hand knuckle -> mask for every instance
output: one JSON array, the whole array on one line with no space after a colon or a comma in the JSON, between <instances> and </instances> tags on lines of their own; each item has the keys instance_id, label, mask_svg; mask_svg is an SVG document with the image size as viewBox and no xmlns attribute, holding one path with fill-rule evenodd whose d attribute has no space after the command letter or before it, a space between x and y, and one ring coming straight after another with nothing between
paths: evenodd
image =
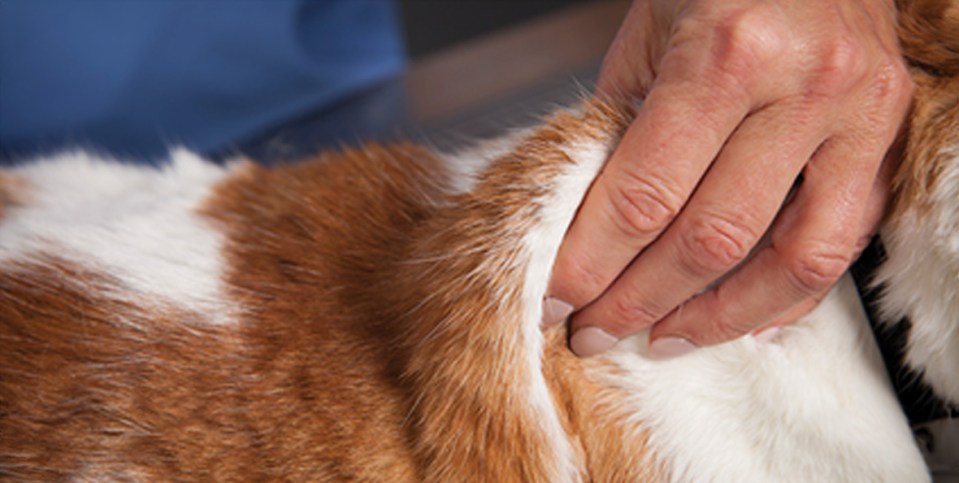
<instances>
[{"instance_id":1,"label":"hand knuckle","mask_svg":"<svg viewBox=\"0 0 959 483\"><path fill-rule=\"evenodd\" d=\"M836 282L847 269L851 262L852 252L836 246L824 246L817 249L807 250L792 258L788 269L794 281L802 292L809 293L815 293L826 289Z\"/></svg>"},{"instance_id":2,"label":"hand knuckle","mask_svg":"<svg viewBox=\"0 0 959 483\"><path fill-rule=\"evenodd\" d=\"M878 66L875 77L873 94L880 104L893 111L904 111L912 94L914 87L912 79L902 62L897 59L893 59Z\"/></svg>"},{"instance_id":3,"label":"hand knuckle","mask_svg":"<svg viewBox=\"0 0 959 483\"><path fill-rule=\"evenodd\" d=\"M599 265L583 258L574 258L566 261L564 265L564 275L563 280L567 281L561 289L562 293L571 300L566 301L578 306L583 306L605 290L610 281L597 269Z\"/></svg>"},{"instance_id":4,"label":"hand knuckle","mask_svg":"<svg viewBox=\"0 0 959 483\"><path fill-rule=\"evenodd\" d=\"M732 319L723 311L712 316L709 321L712 337L716 342L736 339L748 331L748 329L743 327L741 321Z\"/></svg>"},{"instance_id":5,"label":"hand knuckle","mask_svg":"<svg viewBox=\"0 0 959 483\"><path fill-rule=\"evenodd\" d=\"M613 320L604 321L609 329L613 331L617 334L627 334L643 328L658 320L662 315L657 313L655 308L636 299L636 297L624 296L620 296L611 301L612 306Z\"/></svg>"},{"instance_id":6,"label":"hand knuckle","mask_svg":"<svg viewBox=\"0 0 959 483\"><path fill-rule=\"evenodd\" d=\"M758 237L755 232L742 217L714 215L692 222L682 237L683 262L689 272L695 275L705 275L725 272L744 259L748 254Z\"/></svg>"},{"instance_id":7,"label":"hand knuckle","mask_svg":"<svg viewBox=\"0 0 959 483\"><path fill-rule=\"evenodd\" d=\"M783 30L779 27L777 17L767 12L765 7L760 6L738 12L717 25L716 36L718 43L717 67L732 78L741 81L748 81L782 54L784 45Z\"/></svg>"},{"instance_id":8,"label":"hand knuckle","mask_svg":"<svg viewBox=\"0 0 959 483\"><path fill-rule=\"evenodd\" d=\"M668 188L669 184L652 176L627 175L613 187L611 199L612 220L623 234L634 239L646 239L654 237L675 217L681 208L683 200L676 189Z\"/></svg>"},{"instance_id":9,"label":"hand knuckle","mask_svg":"<svg viewBox=\"0 0 959 483\"><path fill-rule=\"evenodd\" d=\"M819 61L818 68L812 80L816 89L824 94L832 96L839 95L846 93L866 76L866 53L862 44L849 34L835 36L821 46L818 57Z\"/></svg>"},{"instance_id":10,"label":"hand knuckle","mask_svg":"<svg viewBox=\"0 0 959 483\"><path fill-rule=\"evenodd\" d=\"M897 89L901 96L902 100L906 103L911 99L915 90L915 83L913 77L901 59L897 58L895 64L894 62L893 74L897 82Z\"/></svg>"}]
</instances>

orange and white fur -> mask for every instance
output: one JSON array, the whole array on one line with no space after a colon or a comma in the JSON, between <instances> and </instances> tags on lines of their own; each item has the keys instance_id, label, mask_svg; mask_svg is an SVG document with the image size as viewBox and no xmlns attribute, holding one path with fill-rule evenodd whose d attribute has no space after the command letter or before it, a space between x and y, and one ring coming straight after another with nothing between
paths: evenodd
<instances>
[{"instance_id":1,"label":"orange and white fur","mask_svg":"<svg viewBox=\"0 0 959 483\"><path fill-rule=\"evenodd\" d=\"M891 322L906 316L911 322L905 359L941 397L959 408L959 1L916 1L902 12L900 25L901 37L909 59L914 64L913 77L917 91L910 122L906 149L896 181L896 198L892 215L881 233L888 257L877 278L883 285L882 308Z\"/></svg>"},{"instance_id":2,"label":"orange and white fur","mask_svg":"<svg viewBox=\"0 0 959 483\"><path fill-rule=\"evenodd\" d=\"M757 481L920 482L930 478L885 373L853 286L844 279L817 309L767 342L748 337L667 362L647 359L643 335L628 339L603 356L580 360L568 352L564 327L540 328L542 301L558 246L584 194L633 114L631 108L591 101L571 111L558 113L539 126L449 157L407 143L328 153L302 163L267 170L243 159L218 167L178 150L163 170L124 165L83 152L61 154L0 172L0 479L73 481L254 480L729 482ZM889 243L886 309L913 318L909 357L942 396L959 403L959 191L959 91L950 77L917 72L917 99L899 185L901 198L883 236Z\"/></svg>"}]
</instances>

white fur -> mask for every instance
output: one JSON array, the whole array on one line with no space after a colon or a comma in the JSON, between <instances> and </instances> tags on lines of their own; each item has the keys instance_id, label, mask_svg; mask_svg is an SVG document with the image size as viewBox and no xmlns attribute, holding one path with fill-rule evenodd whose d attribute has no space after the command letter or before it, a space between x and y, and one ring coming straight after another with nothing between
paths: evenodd
<instances>
[{"instance_id":1,"label":"white fur","mask_svg":"<svg viewBox=\"0 0 959 483\"><path fill-rule=\"evenodd\" d=\"M499 137L480 141L474 145L444 156L445 165L453 172L453 180L452 193L466 193L472 191L475 185L477 175L483 171L493 161L511 152L519 142L528 136L533 130L530 128L511 131Z\"/></svg>"},{"instance_id":2,"label":"white fur","mask_svg":"<svg viewBox=\"0 0 959 483\"><path fill-rule=\"evenodd\" d=\"M634 406L635 418L648 426L657 456L666 462L674 481L719 482L763 481L816 482L910 482L929 481L925 466L888 380L852 281L847 276L814 311L794 326L786 327L771 344L748 337L715 347L701 349L683 358L655 362L644 357L646 334L622 342L609 357L625 370L625 376L615 373L594 375L612 385L629 388L633 398L620 404Z\"/></svg>"},{"instance_id":3,"label":"white fur","mask_svg":"<svg viewBox=\"0 0 959 483\"><path fill-rule=\"evenodd\" d=\"M566 153L575 163L567 166L561 174L552 180L548 195L533 202L533 206L537 211L534 224L527 228L523 240L523 256L526 260L526 275L521 298L523 304L524 332L524 346L527 350L529 372L534 382L530 386L529 400L537 412L557 450L558 461L565 465L564 474L575 475L575 467L583 464L573 460L572 451L565 433L556 415L556 410L541 370L541 361L543 349L543 338L540 326L543 314L543 302L554 261L564 234L589 186L608 156L613 140L598 141L585 139L568 147Z\"/></svg>"},{"instance_id":4,"label":"white fur","mask_svg":"<svg viewBox=\"0 0 959 483\"><path fill-rule=\"evenodd\" d=\"M949 160L944 166L930 199L931 209L924 214L917 208L909 210L883 230L882 235L888 257L877 275L877 283L884 284L882 306L886 320L895 321L904 316L913 323L908 338L906 360L909 365L923 372L924 380L931 385L936 393L955 404L959 404L959 211L956 207L959 202L959 146L954 146L946 151Z\"/></svg>"},{"instance_id":5,"label":"white fur","mask_svg":"<svg viewBox=\"0 0 959 483\"><path fill-rule=\"evenodd\" d=\"M672 481L719 482L769 481L838 482L884 481L900 483L928 481L928 473L888 381L854 289L847 279L802 323L784 330L774 343L760 344L752 336L674 360L657 362L644 358L646 334L622 342L607 356L625 371L592 373L593 377L629 391L631 398L618 401L618 409L651 430L654 457L669 468ZM539 371L542 343L539 329L543 299L559 243L586 189L601 168L613 140L583 140L566 152L576 163L555 179L550 194L538 202L540 209L537 222L525 232L524 250L528 263L523 296L525 333L530 371ZM553 408L543 378L534 377L530 401L540 412ZM556 419L545 414L541 418L550 434L556 435Z\"/></svg>"},{"instance_id":6,"label":"white fur","mask_svg":"<svg viewBox=\"0 0 959 483\"><path fill-rule=\"evenodd\" d=\"M495 257L485 260L498 265L478 267L480 273L501 273L506 269L522 263L525 267L525 279L520 296L523 312L522 344L526 351L526 368L529 384L520 400L526 401L531 414L540 424L554 455L555 473L549 481L564 482L581 481L578 470L584 463L578 460L559 419L557 410L542 372L543 335L538 322L542 319L542 304L553 264L566 228L570 223L580 201L609 154L612 139L599 142L593 139L585 140L569 148L567 154L575 163L569 165L564 172L554 179L546 197L532 201L528 210L517 214L518 223L524 223L531 219L533 224L517 227L523 234L519 259L503 260ZM497 139L484 142L446 158L455 175L453 192L466 192L474 188L477 175L490 163L513 150L532 131L520 130ZM501 293L497 299L504 300L511 298L509 293Z\"/></svg>"},{"instance_id":7,"label":"white fur","mask_svg":"<svg viewBox=\"0 0 959 483\"><path fill-rule=\"evenodd\" d=\"M221 260L222 235L196 212L214 184L225 176L229 170L211 164L184 150L176 150L171 155L170 165L159 169L119 163L84 152L72 152L38 160L9 171L26 185L16 195L24 203L12 207L0 225L0 265L16 261L41 261L45 255L52 255L117 278L123 286L117 295L133 297L140 303L148 300L176 302L179 306L220 317L211 321L219 324L229 320L222 305Z\"/></svg>"}]
</instances>

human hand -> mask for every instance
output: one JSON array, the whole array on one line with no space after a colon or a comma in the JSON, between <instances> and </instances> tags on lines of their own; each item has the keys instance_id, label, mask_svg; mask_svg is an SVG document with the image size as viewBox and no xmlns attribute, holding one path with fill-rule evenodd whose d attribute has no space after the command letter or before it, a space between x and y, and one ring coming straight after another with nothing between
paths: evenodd
<instances>
[{"instance_id":1,"label":"human hand","mask_svg":"<svg viewBox=\"0 0 959 483\"><path fill-rule=\"evenodd\" d=\"M660 358L680 355L698 347L729 340L771 325L788 323L815 305L867 244L884 211L892 168L882 160L896 135L910 101L912 85L900 55L895 30L895 9L890 0L635 0L604 62L597 91L605 96L645 98L637 116L589 192L559 251L546 303L544 324L560 321L572 310L570 348L581 357L605 351L619 339L652 325L650 354ZM769 245L747 256L768 229ZM789 200L783 204L800 174L803 180ZM735 268L717 287L709 285Z\"/></svg>"}]
</instances>

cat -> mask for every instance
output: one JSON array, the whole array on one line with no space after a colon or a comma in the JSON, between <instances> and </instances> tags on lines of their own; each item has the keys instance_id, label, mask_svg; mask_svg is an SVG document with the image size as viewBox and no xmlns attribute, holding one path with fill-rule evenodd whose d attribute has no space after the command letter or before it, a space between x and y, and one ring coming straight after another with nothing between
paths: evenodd
<instances>
[{"instance_id":1,"label":"cat","mask_svg":"<svg viewBox=\"0 0 959 483\"><path fill-rule=\"evenodd\" d=\"M854 287L846 276L815 310L769 339L751 336L667 361L646 357L645 333L625 340L603 355L581 360L570 353L564 326L541 328L542 302L558 246L587 189L636 112L631 104L592 99L554 114L536 126L449 156L407 142L327 152L299 163L267 169L243 158L218 166L178 149L162 169L134 166L82 151L61 153L0 172L0 477L16 480L139 481L210 480L427 481L718 481L929 481L929 475L884 369ZM886 313L911 317L909 360L940 395L956 403L957 310L922 311L931 304L954 304L959 285L951 219L959 220L950 174L959 164L952 152L959 130L954 83L959 49L928 49L928 43L903 41L916 81L916 107L910 119L895 207L882 232L890 257L880 274ZM942 2L901 3L903 15L933 19L902 24L906 36L940 38L959 22L952 6ZM935 256L916 271L914 262Z\"/></svg>"}]
</instances>

